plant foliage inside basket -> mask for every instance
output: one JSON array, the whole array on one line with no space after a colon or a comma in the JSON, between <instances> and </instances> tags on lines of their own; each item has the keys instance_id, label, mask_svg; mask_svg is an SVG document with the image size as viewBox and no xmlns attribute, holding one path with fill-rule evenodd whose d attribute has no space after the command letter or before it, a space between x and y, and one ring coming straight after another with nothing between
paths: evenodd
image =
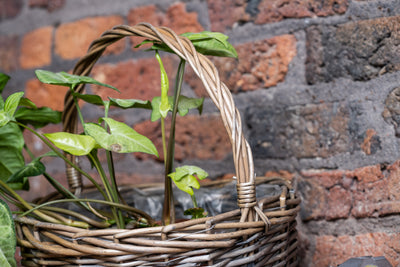
<instances>
[{"instance_id":1,"label":"plant foliage inside basket","mask_svg":"<svg viewBox=\"0 0 400 267\"><path fill-rule=\"evenodd\" d=\"M92 43L86 56L78 62L72 74L37 70L36 75L41 82L68 87L63 115L48 108L39 108L31 101L23 97L23 92L14 93L4 100L0 97L0 143L7 144L8 156L0 160L0 167L8 171L0 178L0 195L19 209L15 216L18 243L23 249L24 262L32 266L41 265L95 264L109 266L173 265L182 266L188 264L240 266L244 263L270 264L295 264L295 222L299 201L293 192L289 182L278 179L263 179L255 181L251 150L242 133L240 117L228 88L219 79L217 70L204 55L237 57L236 51L223 34L210 32L188 33L178 36L167 28L159 28L143 23L135 26L117 26ZM211 98L220 110L224 124L231 140L236 171L238 209L207 218L207 211L197 205L194 189L200 189L199 179L207 178L207 172L196 166L181 166L174 169L173 163L174 153L175 123L177 114L186 115L191 108L202 112L203 99L190 98L180 94L186 62L190 65L202 81ZM136 132L129 126L110 117L108 113L111 106L124 109L131 108L151 109L151 121L161 120L165 174L163 209L160 226L149 214L134 206L127 205L119 190L113 162L113 153L126 153L141 152L158 156L159 152L148 138ZM99 82L88 76L94 64L107 46L126 36L139 36L147 38L140 45L151 43L149 51L155 54L161 76L161 96L148 100L109 98L105 101L98 95L85 94L83 90L85 84L94 84L118 91L114 86ZM46 198L32 204L21 198L15 190L29 188L29 177L43 175L57 191L57 196ZM172 184L190 196L193 206L184 212L193 219L176 224ZM58 157L65 161L69 183L68 190L47 172L42 160L46 157ZM159 51L177 54L180 59L172 95L169 94L169 82ZM35 158L24 143L22 131L27 131L34 135L50 148L50 152ZM104 115L95 122L86 122L78 104L79 100L104 107ZM280 187L279 194L256 199L256 184L271 183ZM103 199L88 199L82 192L81 175L89 180ZM86 156L100 178L101 184L77 163L77 156ZM62 119L64 126L64 132L40 134L37 129L51 123L58 123ZM84 215L79 211L59 206L60 203L69 203L89 212L91 216ZM165 119L171 112L171 124L168 141L165 132ZM107 166L102 166L98 155L102 149L107 157ZM0 78L0 90L4 88L9 77L1 73ZM25 164L22 149L29 155L31 161ZM77 132L77 120L82 124L83 132ZM127 225L134 230L125 229Z\"/></svg>"}]
</instances>

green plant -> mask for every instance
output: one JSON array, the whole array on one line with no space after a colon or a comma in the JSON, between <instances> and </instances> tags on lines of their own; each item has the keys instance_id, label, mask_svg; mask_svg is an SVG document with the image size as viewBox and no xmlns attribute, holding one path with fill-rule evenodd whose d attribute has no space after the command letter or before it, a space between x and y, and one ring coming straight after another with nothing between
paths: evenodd
<instances>
[{"instance_id":1,"label":"green plant","mask_svg":"<svg viewBox=\"0 0 400 267\"><path fill-rule=\"evenodd\" d=\"M141 135L125 124L108 117L110 106L122 108L142 108L151 110L151 121L161 120L165 175L165 194L163 216L163 224L173 223L175 219L172 189L172 181L181 189L191 196L195 212L191 211L186 213L194 218L204 216L204 211L197 206L193 188L199 189L200 185L197 179L204 179L208 174L203 170L194 166L182 166L172 173L173 167L176 117L178 113L182 116L186 115L190 109L197 109L201 113L204 99L189 98L181 95L185 62L182 58L177 72L173 96L169 96L169 82L158 51L172 52L165 46L154 43L150 50L156 50L155 55L160 67L161 79L161 95L150 100L121 99L111 98L104 100L98 95L81 94L73 91L78 84L94 84L117 90L113 86L101 83L89 77L69 74L64 72L55 73L37 69L36 75L40 82L68 87L74 100L80 122L83 127L83 133L77 134L62 132L40 134L36 129L51 123L59 123L61 113L45 108L38 108L20 92L12 94L4 101L0 99L0 143L11 143L7 138L12 132L16 139L13 146L7 149L13 152L13 158L0 160L0 167L8 171L0 180L0 194L23 211L22 215L30 214L48 222L65 224L85 228L89 227L88 219L76 214L74 216L83 220L74 221L55 213L72 215L72 211L48 206L52 204L62 202L74 202L96 215L101 221L94 224L98 227L107 227L115 223L120 229L132 221L149 226L154 224L153 219L142 211L126 206L118 191L113 162L113 153L124 153L141 152L158 156L158 152L152 142L146 137ZM88 179L104 197L104 201L79 198L71 193L49 174L41 160L48 156L61 158ZM26 202L13 189L28 189L28 177L42 175L66 198L37 205ZM221 33L204 32L184 34L191 40L198 51L208 55L237 57L236 51L227 41L227 37ZM22 130L31 132L49 147L51 151L35 158L23 141ZM104 115L95 123L85 121L78 104L79 100L104 107ZM101 185L94 178L65 156L64 152L77 156L86 156L101 179ZM108 173L99 160L98 153L100 149L106 150ZM112 212L94 209L90 203L108 203ZM171 111L171 123L169 137L167 141L165 119ZM30 154L31 160L26 165L22 156L22 147ZM0 75L0 89L3 89L9 77L5 75Z\"/></svg>"},{"instance_id":2,"label":"green plant","mask_svg":"<svg viewBox=\"0 0 400 267\"><path fill-rule=\"evenodd\" d=\"M5 267L12 266L12 267L16 266L16 262L14 257L17 243L16 238L14 225L11 212L6 202L0 199L0 265Z\"/></svg>"}]
</instances>

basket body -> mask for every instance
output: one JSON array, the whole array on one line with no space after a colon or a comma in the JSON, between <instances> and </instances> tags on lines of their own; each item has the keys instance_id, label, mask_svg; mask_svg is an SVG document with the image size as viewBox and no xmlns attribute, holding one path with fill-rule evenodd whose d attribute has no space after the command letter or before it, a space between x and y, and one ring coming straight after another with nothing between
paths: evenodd
<instances>
[{"instance_id":1,"label":"basket body","mask_svg":"<svg viewBox=\"0 0 400 267\"><path fill-rule=\"evenodd\" d=\"M92 43L87 55L78 62L73 74L88 75L94 64L108 45L126 36L139 36L167 44L173 51L188 62L202 81L211 98L221 112L221 117L231 140L237 180L237 208L211 217L189 220L165 226L131 229L85 229L38 221L29 217L15 217L18 244L21 248L23 266L248 266L297 266L296 250L297 246L296 218L300 203L289 182L278 178L255 178L251 150L242 133L240 115L235 106L230 92L219 79L217 70L207 58L197 53L190 41L183 37L179 37L168 28L157 28L147 24L141 24L134 26L117 26ZM71 100L67 94L65 108L63 115L64 129L71 132L76 132L76 117ZM256 192L256 188L263 184L271 184L279 187L279 193L271 195ZM71 189L79 188L81 184L68 177ZM82 93L83 87L77 86L76 90ZM67 170L67 176L74 172Z\"/></svg>"},{"instance_id":2,"label":"basket body","mask_svg":"<svg viewBox=\"0 0 400 267\"><path fill-rule=\"evenodd\" d=\"M297 257L296 253L297 245L296 216L298 212L300 201L295 195L291 194L286 181L279 179L260 179L256 184L274 184L280 187L280 193L259 198L259 203L262 207L270 222L268 230L262 221L250 222L240 222L240 209L234 210L211 217L186 221L167 226L133 229L108 229L90 230L42 222L25 217L15 219L18 239L24 266L297 266Z\"/></svg>"}]
</instances>

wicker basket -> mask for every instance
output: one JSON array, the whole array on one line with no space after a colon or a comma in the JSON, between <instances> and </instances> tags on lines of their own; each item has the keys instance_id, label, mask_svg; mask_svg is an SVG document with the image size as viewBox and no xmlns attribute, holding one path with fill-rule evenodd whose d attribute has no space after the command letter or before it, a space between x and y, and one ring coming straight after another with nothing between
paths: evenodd
<instances>
[{"instance_id":1,"label":"wicker basket","mask_svg":"<svg viewBox=\"0 0 400 267\"><path fill-rule=\"evenodd\" d=\"M202 54L198 54L189 40L176 34L164 26L159 28L143 23L135 26L118 26L106 32L91 44L87 54L79 61L74 69L74 74L89 75L92 68L107 46L127 36L138 36L166 44L179 56L186 60L203 83L209 95L220 111L222 119L231 140L237 180L237 209L212 217L190 220L165 226L134 229L96 229L90 230L38 221L28 217L15 217L18 242L25 266L247 266L297 266L296 250L297 246L296 217L300 201L294 193L289 182L281 179L255 179L251 150L243 135L239 112L235 107L231 94L225 84L220 81L218 72L212 63ZM76 132L76 115L71 98L67 94L63 118L65 131ZM281 194L274 196L255 197L256 184L271 183L281 185ZM81 187L81 180L71 168L67 172L71 190L79 191ZM83 85L75 89L82 93Z\"/></svg>"}]
</instances>

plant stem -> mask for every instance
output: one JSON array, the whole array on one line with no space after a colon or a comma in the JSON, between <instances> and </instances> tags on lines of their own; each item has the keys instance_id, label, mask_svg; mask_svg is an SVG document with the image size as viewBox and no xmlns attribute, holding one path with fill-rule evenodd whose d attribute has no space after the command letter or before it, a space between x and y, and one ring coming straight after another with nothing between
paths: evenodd
<instances>
[{"instance_id":1,"label":"plant stem","mask_svg":"<svg viewBox=\"0 0 400 267\"><path fill-rule=\"evenodd\" d=\"M2 191L3 191L18 201L28 210L32 210L34 213L35 215L48 222L60 224L61 222L58 220L39 211L40 210L35 210L34 211L32 206L21 197L12 189L4 182L0 179L0 187L2 187Z\"/></svg>"},{"instance_id":2,"label":"plant stem","mask_svg":"<svg viewBox=\"0 0 400 267\"><path fill-rule=\"evenodd\" d=\"M193 194L192 196L191 194L191 198L193 203L194 208L198 208L197 200L196 199L195 194Z\"/></svg>"},{"instance_id":3,"label":"plant stem","mask_svg":"<svg viewBox=\"0 0 400 267\"><path fill-rule=\"evenodd\" d=\"M106 200L112 202L120 203L118 201L118 195L115 195L115 193L112 189L104 170L99 162L97 155L93 153L89 153L88 155L91 159L95 167L99 174L104 186L106 190L107 196ZM114 206L110 208L112 209L111 210L114 218L117 224L118 229L119 228L124 228L124 224L122 216L122 214L118 214L117 210Z\"/></svg>"},{"instance_id":4,"label":"plant stem","mask_svg":"<svg viewBox=\"0 0 400 267\"><path fill-rule=\"evenodd\" d=\"M106 155L109 173L109 178L111 182L111 184L110 189L112 194L113 200L116 203L120 203L120 200L125 203L119 192L118 187L116 181L114 163L112 153L111 151L106 150ZM117 225L121 228L125 228L125 225L122 212L120 209L117 209L117 213L118 219L116 218ZM105 114L105 118L107 118L110 105L110 104L109 100L108 102L104 102ZM109 127L105 121L104 127L105 131Z\"/></svg>"},{"instance_id":5,"label":"plant stem","mask_svg":"<svg viewBox=\"0 0 400 267\"><path fill-rule=\"evenodd\" d=\"M163 223L164 225L175 222L175 213L173 196L172 183L171 179L168 175L172 172L173 166L174 153L175 143L175 131L176 117L178 109L179 98L181 91L183 81L183 77L185 65L185 60L181 59L178 69L176 77L174 92L174 102L171 121L170 129L170 133L168 143L168 149L165 148L165 141L163 137L163 148L166 153L164 151L165 173L165 191L164 195L163 216ZM161 127L163 132L164 130L163 136L165 136L165 126L163 123L163 117L161 120Z\"/></svg>"},{"instance_id":6,"label":"plant stem","mask_svg":"<svg viewBox=\"0 0 400 267\"><path fill-rule=\"evenodd\" d=\"M77 197L68 190L60 183L49 174L46 172L44 172L43 175L50 184L62 195L67 198L72 199L76 199ZM80 205L90 211L90 209L86 204L82 202L83 203L79 203Z\"/></svg>"},{"instance_id":7,"label":"plant stem","mask_svg":"<svg viewBox=\"0 0 400 267\"><path fill-rule=\"evenodd\" d=\"M36 206L33 208L23 213L21 216L25 216L32 212L49 205L60 203L71 202L80 202L78 201L84 202L97 203L111 206L119 208L136 214L137 215L139 215L147 221L150 225L154 225L155 223L152 217L143 211L139 209L121 204L108 201L93 199L60 199L58 200L50 201Z\"/></svg>"}]
</instances>

